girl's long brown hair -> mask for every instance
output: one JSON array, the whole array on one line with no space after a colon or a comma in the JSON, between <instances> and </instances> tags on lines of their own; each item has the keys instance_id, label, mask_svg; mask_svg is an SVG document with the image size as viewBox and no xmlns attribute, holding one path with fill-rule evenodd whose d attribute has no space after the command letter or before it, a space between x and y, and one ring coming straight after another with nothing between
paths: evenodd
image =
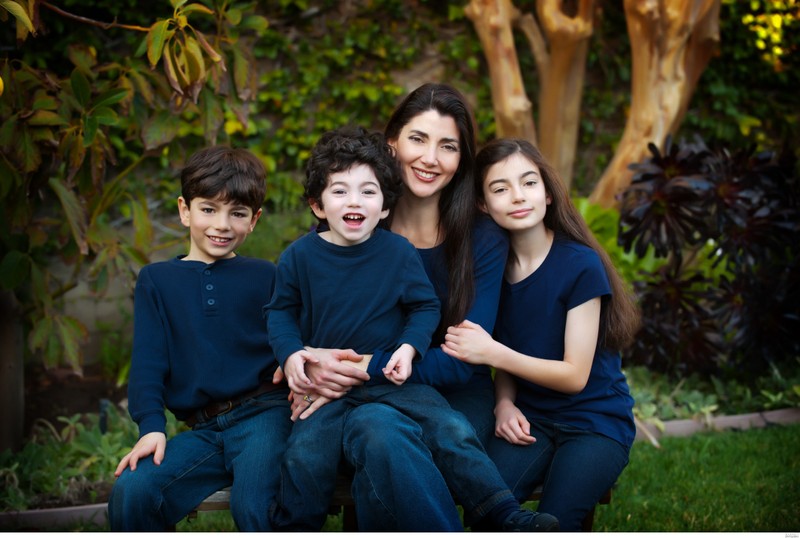
<instances>
[{"instance_id":1,"label":"girl's long brown hair","mask_svg":"<svg viewBox=\"0 0 800 538\"><path fill-rule=\"evenodd\" d=\"M631 293L627 288L607 253L598 242L572 201L566 188L555 169L545 160L540 151L526 140L518 139L498 139L487 144L478 154L476 160L476 171L475 194L478 199L483 200L483 181L491 166L515 154L520 154L538 167L546 190L552 200L546 211L543 221L546 227L594 250L599 256L606 271L611 289L611 301L603 301L601 313L600 336L600 345L617 350L625 349L631 343L640 323L639 311Z\"/></svg>"}]
</instances>

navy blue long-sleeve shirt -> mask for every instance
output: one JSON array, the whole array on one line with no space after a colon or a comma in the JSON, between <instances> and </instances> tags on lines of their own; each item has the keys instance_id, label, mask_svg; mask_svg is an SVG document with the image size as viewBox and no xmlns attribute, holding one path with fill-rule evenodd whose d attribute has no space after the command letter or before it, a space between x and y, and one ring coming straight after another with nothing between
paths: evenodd
<instances>
[{"instance_id":1,"label":"navy blue long-sleeve shirt","mask_svg":"<svg viewBox=\"0 0 800 538\"><path fill-rule=\"evenodd\" d=\"M487 217L481 216L475 220L473 232L473 253L475 288L475 298L465 318L483 327L490 335L494 329L509 246L508 234ZM492 382L489 366L481 365L472 365L449 356L439 348L442 341L434 341L420 362L415 365L409 381L434 385L445 393L451 388L461 388L465 385L480 387L490 387ZM418 249L427 273L436 290L442 304L446 303L448 295L447 272L443 245L428 249ZM376 351L366 371L373 377L388 363L389 356Z\"/></svg>"},{"instance_id":2,"label":"navy blue long-sleeve shirt","mask_svg":"<svg viewBox=\"0 0 800 538\"><path fill-rule=\"evenodd\" d=\"M378 227L367 241L351 246L341 246L326 241L315 230L292 243L283 253L278 262L275 291L271 301L263 308L267 315L270 341L281 367L290 355L306 346L326 348L352 349L361 354L368 354L380 349L390 355L402 343L409 343L421 354L426 351L439 320L440 303L423 267L416 249L403 237Z\"/></svg>"},{"instance_id":3,"label":"navy blue long-sleeve shirt","mask_svg":"<svg viewBox=\"0 0 800 538\"><path fill-rule=\"evenodd\" d=\"M275 267L270 261L237 256L210 264L197 261L184 261L178 258L145 266L137 278L134 300L134 335L132 363L128 390L130 415L139 426L140 436L156 431L165 432L165 407L182 420L198 409L216 401L223 401L254 389L263 381L269 381L277 367L268 339L261 310L273 291Z\"/></svg>"}]
</instances>

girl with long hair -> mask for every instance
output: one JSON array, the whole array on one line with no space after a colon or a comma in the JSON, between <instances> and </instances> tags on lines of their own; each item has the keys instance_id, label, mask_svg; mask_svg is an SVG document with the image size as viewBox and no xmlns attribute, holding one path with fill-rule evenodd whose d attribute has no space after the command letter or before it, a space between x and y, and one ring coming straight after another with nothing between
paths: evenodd
<instances>
[{"instance_id":1,"label":"girl with long hair","mask_svg":"<svg viewBox=\"0 0 800 538\"><path fill-rule=\"evenodd\" d=\"M639 322L638 310L622 279L572 203L563 182L534 146L525 140L499 139L488 144L477 154L475 192L480 208L510 234L511 250L506 267L495 334L468 320L450 327L441 348L451 356L471 364L487 365L496 369L495 435L486 448L517 499L524 499L541 483L543 488L539 509L557 516L562 530L577 531L584 516L614 483L628 462L629 449L634 439L633 402L621 365L620 351L631 341Z\"/></svg>"}]
</instances>

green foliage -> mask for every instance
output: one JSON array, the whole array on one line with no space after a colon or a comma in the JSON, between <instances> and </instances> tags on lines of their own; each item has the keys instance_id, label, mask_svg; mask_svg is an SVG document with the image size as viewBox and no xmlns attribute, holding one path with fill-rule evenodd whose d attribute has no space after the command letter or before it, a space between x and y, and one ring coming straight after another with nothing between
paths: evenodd
<instances>
[{"instance_id":1,"label":"green foliage","mask_svg":"<svg viewBox=\"0 0 800 538\"><path fill-rule=\"evenodd\" d=\"M800 406L800 361L781 370L776 367L766 375L755 378L745 383L738 382L732 379L713 376L709 378L694 373L676 380L668 375L660 374L642 366L629 366L624 369L635 402L634 415L644 422L653 424L660 428L664 420L683 419L699 419L707 422L712 416L741 414L764 410L794 407Z\"/></svg>"},{"instance_id":2,"label":"green foliage","mask_svg":"<svg viewBox=\"0 0 800 538\"><path fill-rule=\"evenodd\" d=\"M193 149L216 140L225 110L234 111L241 122L249 116L246 100L253 98L256 78L249 46L254 31L263 31L267 21L250 7L222 2L212 8L204 4L164 1L160 7L165 16L146 27L115 22L104 26L105 35L85 31L93 24L60 25L60 16L75 23L70 12L50 10L34 1L24 7L38 12L33 31L16 29L21 48L0 62L4 91L0 104L0 172L5 179L0 190L0 206L6 218L0 225L0 288L15 291L25 325L29 353L39 355L48 367L66 363L80 372L82 360L81 347L89 331L79 320L64 314L64 295L87 279L92 292L103 294L112 278L132 281L139 267L148 262L153 251L171 243L173 237L156 235L151 209L162 202L153 195L177 196L174 179L166 190L161 182ZM120 38L115 47L103 47L102 38L113 34ZM97 3L116 15L137 17L129 10L118 13L104 2ZM64 45L41 53L39 42ZM45 35L37 25L47 24L51 32ZM103 8L83 20L104 14ZM146 32L145 40L130 36ZM164 67L163 74L150 68ZM159 16L158 8L148 16ZM168 159L154 162L159 155Z\"/></svg>"},{"instance_id":3,"label":"green foliage","mask_svg":"<svg viewBox=\"0 0 800 538\"><path fill-rule=\"evenodd\" d=\"M7 218L0 225L0 287L14 291L23 309L29 353L52 365L66 363L80 369L80 345L89 329L64 316L64 296L83 278L99 296L114 278L132 282L139 267L159 251L185 249L186 233L175 220L176 175L186 157L201 145L218 142L250 148L269 168L266 214L242 252L271 259L315 222L299 199L302 172L309 149L323 131L352 122L380 130L394 105L409 87L434 76L452 82L473 99L480 143L495 137L490 87L482 48L460 1L407 3L396 0L356 2L282 0L278 2L156 2L146 11L134 0L64 0L57 8L105 25L82 23L38 1L0 3L0 13L11 22L0 27L0 38L10 52L0 65L5 91L0 102L0 174L0 204ZM790 105L799 70L790 69L796 55L784 54L780 72L763 62L753 40L758 15L780 9L777 4L724 2L722 52L702 79L686 121L711 138L774 140L796 133L796 113ZM622 6L604 6L590 45L574 190L587 193L608 162L623 126L629 98L630 52ZM519 55L528 96L536 93L534 61L526 44L520 42ZM787 52L795 48L794 19L784 23L781 45ZM618 266L629 281L635 278L635 264L614 252ZM533 10L533 1L516 2L525 13ZM26 28L25 13L35 33ZM35 5L40 18L30 16Z\"/></svg>"},{"instance_id":4,"label":"green foliage","mask_svg":"<svg viewBox=\"0 0 800 538\"><path fill-rule=\"evenodd\" d=\"M701 78L678 136L699 133L710 142L732 147L744 147L756 142L760 148L775 148L784 143L797 147L800 136L795 90L800 86L800 73L797 68L797 60L800 49L800 20L797 1L753 1L745 2L726 0L721 4L720 23L720 54L712 60Z\"/></svg>"},{"instance_id":5,"label":"green foliage","mask_svg":"<svg viewBox=\"0 0 800 538\"><path fill-rule=\"evenodd\" d=\"M126 410L109 404L103 407L103 414L77 414L70 417L59 417L56 425L39 418L35 423L30 438L21 451L13 453L7 450L0 455L0 475L5 485L0 495L0 511L23 510L33 507L42 508L96 502L97 493L103 492L107 495L113 482L113 472L122 457L127 454L138 439L138 428L128 415ZM187 427L179 423L171 413L167 413L167 437L172 437Z\"/></svg>"},{"instance_id":6,"label":"green foliage","mask_svg":"<svg viewBox=\"0 0 800 538\"><path fill-rule=\"evenodd\" d=\"M110 481L109 470L113 471L120 458L125 455L137 438L135 425L121 418L120 413L113 409L109 417L116 430L105 434L100 433L97 415L62 417L58 421L64 425L59 427L43 420L37 422L31 439L18 454L13 454L7 451L0 455L0 476L4 477L6 486L0 497L0 504L3 510L23 510L33 506L44 507L88 500L91 495L100 485Z\"/></svg>"}]
</instances>

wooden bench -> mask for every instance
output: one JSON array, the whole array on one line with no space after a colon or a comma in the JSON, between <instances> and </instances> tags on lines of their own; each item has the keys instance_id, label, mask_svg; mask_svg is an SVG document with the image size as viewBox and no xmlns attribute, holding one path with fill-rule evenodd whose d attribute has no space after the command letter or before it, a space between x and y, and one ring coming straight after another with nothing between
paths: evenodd
<instances>
[{"instance_id":1,"label":"wooden bench","mask_svg":"<svg viewBox=\"0 0 800 538\"><path fill-rule=\"evenodd\" d=\"M358 531L355 509L355 505L350 493L351 482L347 477L339 476L329 510L329 514L336 515L341 511L343 515L343 523L342 530L348 532ZM201 503L186 517L191 520L196 517L198 512L224 510L229 510L230 490L226 488L212 494ZM582 531L590 533L593 529L593 524L595 508L588 512L582 522ZM608 490L597 503L604 505L610 504L612 491ZM541 485L525 501L538 501L541 497Z\"/></svg>"}]
</instances>

